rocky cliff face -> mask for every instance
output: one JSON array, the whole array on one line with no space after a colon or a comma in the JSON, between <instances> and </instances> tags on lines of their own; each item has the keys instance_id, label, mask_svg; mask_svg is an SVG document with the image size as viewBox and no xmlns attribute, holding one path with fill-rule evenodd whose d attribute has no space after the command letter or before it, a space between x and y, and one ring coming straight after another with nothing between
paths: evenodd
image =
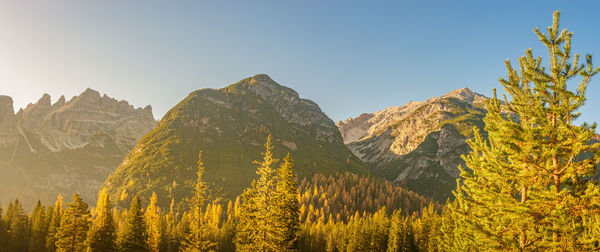
<instances>
[{"instance_id":1,"label":"rocky cliff face","mask_svg":"<svg viewBox=\"0 0 600 252\"><path fill-rule=\"evenodd\" d=\"M442 201L449 197L459 172L457 167L464 163L459 156L466 153L470 150L464 140L472 136L472 126L483 128L483 123L482 119L485 114L484 103L486 98L466 88L455 90L440 97L435 97L422 102L410 102L402 106L392 107L373 113L367 113L337 123L345 143L353 153L370 165L372 173L403 184L410 189Z\"/></svg>"},{"instance_id":2,"label":"rocky cliff face","mask_svg":"<svg viewBox=\"0 0 600 252\"><path fill-rule=\"evenodd\" d=\"M266 135L272 134L276 157L281 158L288 152L295 161L295 169L300 177L308 177L316 173L331 174L339 172L349 172L357 174L367 174L367 166L351 153L345 145L334 122L326 116L314 102L302 98L293 90L278 84L266 75L257 75L221 89L204 89L193 92L168 112L154 130L144 136L115 172L106 181L103 186L109 190L112 198L118 199L117 203L125 207L134 194L141 194L148 197L155 191L159 196L159 204L168 208L171 198L180 204L192 193L196 178L198 154L201 150L206 170L203 178L210 185L211 195L228 199L233 199L257 177L254 160L260 160Z\"/></svg>"},{"instance_id":3,"label":"rocky cliff face","mask_svg":"<svg viewBox=\"0 0 600 252\"><path fill-rule=\"evenodd\" d=\"M68 101L62 96L52 105L50 96L46 94L35 103L29 105L15 114L11 97L0 95L0 172L7 176L0 176L0 203L17 197L29 205L38 198L51 203L59 193L68 197L75 192L79 192L88 202L96 198L97 190L106 177L116 168L122 159L142 136L156 125L156 121L153 117L151 107L136 108L124 101L116 100L91 89L87 89L81 94Z\"/></svg>"}]
</instances>

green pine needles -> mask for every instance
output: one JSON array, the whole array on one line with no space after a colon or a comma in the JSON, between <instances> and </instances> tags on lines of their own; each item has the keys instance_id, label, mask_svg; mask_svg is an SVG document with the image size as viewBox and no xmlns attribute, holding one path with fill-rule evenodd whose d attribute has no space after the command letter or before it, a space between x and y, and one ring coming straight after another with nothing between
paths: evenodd
<instances>
[{"instance_id":1,"label":"green pine needles","mask_svg":"<svg viewBox=\"0 0 600 252\"><path fill-rule=\"evenodd\" d=\"M56 236L56 251L83 251L87 248L84 243L87 237L87 233L89 228L90 214L87 204L83 202L79 195L77 193L73 195L72 202L67 204L67 207L62 218L60 226L57 230Z\"/></svg>"},{"instance_id":2,"label":"green pine needles","mask_svg":"<svg viewBox=\"0 0 600 252\"><path fill-rule=\"evenodd\" d=\"M599 233L596 227L599 223L600 189L593 177L597 169L595 165L600 161L600 143L591 143L595 133L595 125L575 125L574 121L580 114L576 111L584 104L587 84L599 69L593 67L591 55L587 55L585 64L580 64L579 55L571 53L572 33L565 30L559 31L559 12L555 11L552 23L545 35L537 29L533 30L548 50L548 67L542 66L542 57L534 57L531 49L525 50L525 55L519 59L519 72L513 68L509 60L505 61L509 77L499 79L510 99L504 98L504 102L498 100L494 90L494 98L487 101L488 113L484 120L489 139L484 139L475 128L475 137L468 142L473 151L464 158L468 169L461 169L461 179L454 194L457 204L449 204L455 224L452 236L446 232L446 237L454 237L454 242L446 242L448 250L480 249L485 250L534 250L561 249L565 251L598 249ZM578 80L578 87L573 92L566 84Z\"/></svg>"},{"instance_id":3,"label":"green pine needles","mask_svg":"<svg viewBox=\"0 0 600 252\"><path fill-rule=\"evenodd\" d=\"M92 224L91 229L88 235L88 251L109 252L117 251L116 236L116 224L114 220L111 201L107 190L103 189L100 194L97 202L95 212L96 212L96 216Z\"/></svg>"},{"instance_id":4,"label":"green pine needles","mask_svg":"<svg viewBox=\"0 0 600 252\"><path fill-rule=\"evenodd\" d=\"M119 251L123 251L142 252L149 251L147 242L148 240L148 234L146 228L146 224L144 219L144 215L140 200L137 194L132 201L131 205L127 214L123 229L118 237Z\"/></svg>"},{"instance_id":5,"label":"green pine needles","mask_svg":"<svg viewBox=\"0 0 600 252\"><path fill-rule=\"evenodd\" d=\"M297 186L294 180L296 176L293 172L293 161L288 153L278 171L272 167L279 161L273 157L272 138L270 134L266 140L262 162L255 162L258 166L257 173L260 177L258 181L253 181L251 188L246 189L242 196L243 201L240 212L240 218L237 226L236 243L236 250L241 251L294 251L298 249L297 238L300 224L299 223L298 197Z\"/></svg>"}]
</instances>

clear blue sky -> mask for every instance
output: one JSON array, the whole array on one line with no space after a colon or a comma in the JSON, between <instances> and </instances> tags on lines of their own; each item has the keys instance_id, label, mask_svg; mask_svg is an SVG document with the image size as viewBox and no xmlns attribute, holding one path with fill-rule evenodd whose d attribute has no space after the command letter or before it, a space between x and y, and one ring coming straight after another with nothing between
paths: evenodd
<instances>
[{"instance_id":1,"label":"clear blue sky","mask_svg":"<svg viewBox=\"0 0 600 252\"><path fill-rule=\"evenodd\" d=\"M497 78L506 75L503 60L508 59L516 60L526 48L532 47L537 55L546 55L532 31L534 27L546 28L551 22L552 10L562 9L562 25L574 32L574 52L597 53L596 63L600 66L599 5L594 1L348 1L41 1L2 0L0 4L0 93L14 97L16 109L36 100L44 93L50 93L55 101L62 93L69 98L90 87L115 98L127 100L137 106L152 105L158 118L193 90L210 87L221 87L257 73L266 73L275 80L298 91L302 97L315 101L335 121L415 100L423 100L465 86L489 96L493 88L500 88ZM600 82L599 77L588 88L588 102L582 111L584 121L600 121Z\"/></svg>"}]
</instances>

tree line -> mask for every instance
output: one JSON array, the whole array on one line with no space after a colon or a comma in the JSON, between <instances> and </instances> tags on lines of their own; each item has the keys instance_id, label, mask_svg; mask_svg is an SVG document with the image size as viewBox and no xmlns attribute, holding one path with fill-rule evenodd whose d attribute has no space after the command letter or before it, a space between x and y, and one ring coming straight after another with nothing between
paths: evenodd
<instances>
[{"instance_id":1,"label":"tree line","mask_svg":"<svg viewBox=\"0 0 600 252\"><path fill-rule=\"evenodd\" d=\"M392 251L402 251L394 248L410 248L415 251L428 242L424 237L434 237L429 232L438 228L428 227L431 218L439 218L438 211L440 206L416 194L384 180L350 174L316 175L310 179L304 179L297 186L292 159L288 153L281 161L273 157L273 146L270 135L266 141L262 161L256 162L259 178L235 200L223 205L216 201L208 202L207 187L202 178L205 169L200 152L198 159L198 179L187 211L178 212L172 200L170 209L160 209L157 205L158 196L154 193L144 208L140 196L135 196L128 209L118 209L113 203L105 189L100 192L96 206L91 209L76 193L66 205L60 195L53 206L45 206L38 201L30 215L26 213L18 199L9 203L4 215L0 206L0 251L222 251L325 251L362 251L392 246ZM419 211L428 204L421 219ZM409 210L401 210L401 206Z\"/></svg>"}]
</instances>

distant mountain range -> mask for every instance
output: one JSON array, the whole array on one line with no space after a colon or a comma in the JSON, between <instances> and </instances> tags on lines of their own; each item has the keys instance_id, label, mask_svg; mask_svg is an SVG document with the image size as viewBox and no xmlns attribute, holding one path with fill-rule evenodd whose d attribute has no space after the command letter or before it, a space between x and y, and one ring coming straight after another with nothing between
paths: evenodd
<instances>
[{"instance_id":1,"label":"distant mountain range","mask_svg":"<svg viewBox=\"0 0 600 252\"><path fill-rule=\"evenodd\" d=\"M269 76L260 74L220 89L203 89L193 92L175 106L158 122L153 118L151 107L135 108L124 101L118 101L89 89L67 101L63 96L52 105L49 95L45 95L37 102L14 114L11 97L0 96L0 174L0 203L17 197L26 201L26 205L39 198L51 203L59 193L67 196L78 191L87 202L94 203L99 187L106 187L117 204L125 206L136 193L148 198L153 191L159 194L159 205L166 207L172 198L182 204L193 188L196 178L198 152L202 151L206 168L204 179L209 183L212 194L227 199L233 199L257 177L254 160L260 160L267 134L273 134L276 156L280 157L289 152L295 160L295 168L300 178L310 178L317 174L329 175L338 173L371 174L397 183L410 190L442 202L450 196L458 175L458 165L464 165L460 156L470 152L465 140L472 136L474 126L482 129L486 97L464 88L420 102L410 102L404 105L364 114L335 123L323 113L316 103L299 97L298 92L274 82Z\"/></svg>"},{"instance_id":2,"label":"distant mountain range","mask_svg":"<svg viewBox=\"0 0 600 252\"><path fill-rule=\"evenodd\" d=\"M91 89L87 90L67 101L63 95L52 105L50 95L45 94L35 103L29 105L15 114L11 97L0 95L0 175L0 203L19 198L27 206L31 206L37 198L47 202L53 202L59 193L67 197L78 191L87 202L95 202L98 189L107 176L115 169L125 156L143 135L153 128L157 123L153 116L151 107L135 108L127 102L116 100Z\"/></svg>"}]
</instances>

